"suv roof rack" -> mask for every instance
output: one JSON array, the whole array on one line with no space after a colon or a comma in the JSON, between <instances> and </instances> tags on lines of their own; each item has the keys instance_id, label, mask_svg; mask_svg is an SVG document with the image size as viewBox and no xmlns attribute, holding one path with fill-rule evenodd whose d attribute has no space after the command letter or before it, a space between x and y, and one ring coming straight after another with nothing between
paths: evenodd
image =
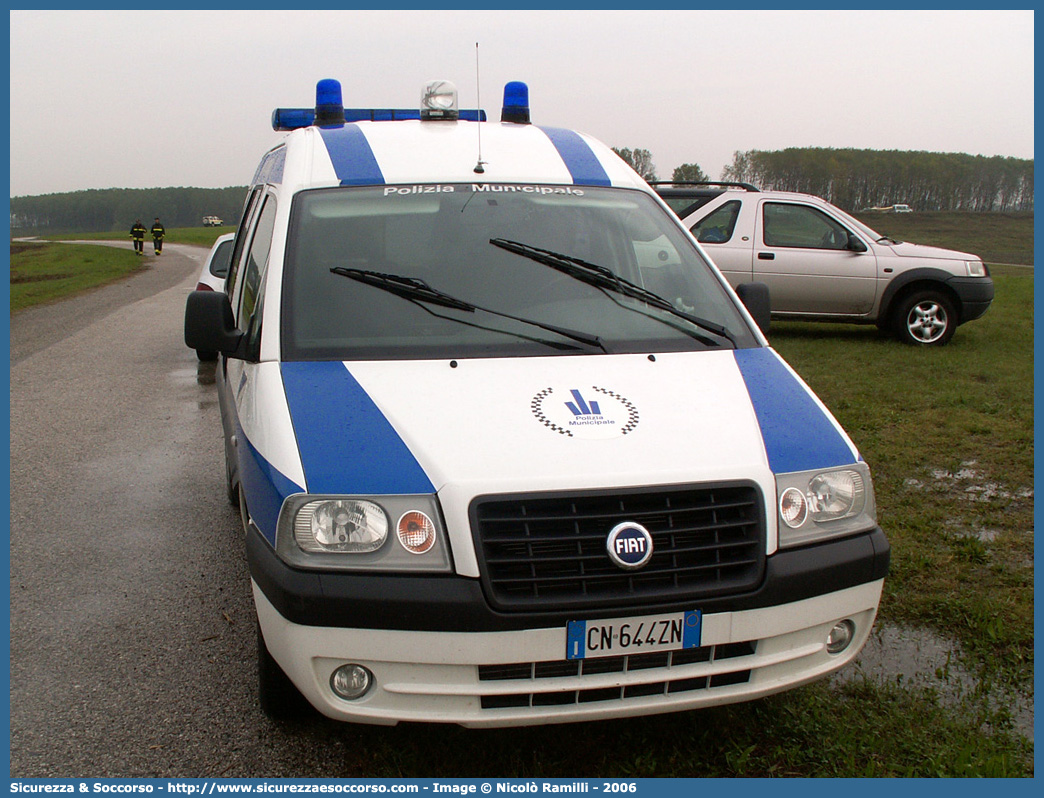
<instances>
[{"instance_id":1,"label":"suv roof rack","mask_svg":"<svg viewBox=\"0 0 1044 798\"><path fill-rule=\"evenodd\" d=\"M655 181L648 184L655 187L660 186L668 187L707 186L735 187L754 192L760 192L760 189L749 183L743 182L717 181Z\"/></svg>"}]
</instances>

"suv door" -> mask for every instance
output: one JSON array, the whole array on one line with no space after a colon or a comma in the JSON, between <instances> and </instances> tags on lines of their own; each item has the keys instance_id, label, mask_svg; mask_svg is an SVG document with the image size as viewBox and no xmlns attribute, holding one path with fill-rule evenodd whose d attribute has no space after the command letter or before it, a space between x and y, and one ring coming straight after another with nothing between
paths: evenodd
<instances>
[{"instance_id":1,"label":"suv door","mask_svg":"<svg viewBox=\"0 0 1044 798\"><path fill-rule=\"evenodd\" d=\"M855 233L824 210L805 203L765 199L758 202L757 227L754 237L753 279L769 285L773 313L826 314L845 316L868 315L872 310L877 291L877 264L873 249L859 237L866 251L856 252L849 246L850 236Z\"/></svg>"},{"instance_id":2,"label":"suv door","mask_svg":"<svg viewBox=\"0 0 1044 798\"><path fill-rule=\"evenodd\" d=\"M754 222L754 203L736 198L727 200L694 224L690 224L691 219L686 221L692 234L703 247L714 263L733 287L754 279L752 260L752 241Z\"/></svg>"}]
</instances>

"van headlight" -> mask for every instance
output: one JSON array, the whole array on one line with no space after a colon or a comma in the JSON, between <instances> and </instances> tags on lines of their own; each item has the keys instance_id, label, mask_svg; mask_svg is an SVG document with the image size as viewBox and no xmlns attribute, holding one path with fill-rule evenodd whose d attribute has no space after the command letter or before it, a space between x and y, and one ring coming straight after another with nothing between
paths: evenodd
<instances>
[{"instance_id":1,"label":"van headlight","mask_svg":"<svg viewBox=\"0 0 1044 798\"><path fill-rule=\"evenodd\" d=\"M966 261L967 272L968 276L975 277L986 277L989 273L987 268L983 261Z\"/></svg>"},{"instance_id":2,"label":"van headlight","mask_svg":"<svg viewBox=\"0 0 1044 798\"><path fill-rule=\"evenodd\" d=\"M779 544L781 548L797 546L872 529L876 524L876 507L869 469L864 462L841 468L783 474L776 477L778 502Z\"/></svg>"},{"instance_id":3,"label":"van headlight","mask_svg":"<svg viewBox=\"0 0 1044 798\"><path fill-rule=\"evenodd\" d=\"M376 551L384 545L388 536L388 516L380 505L366 500L333 498L309 502L299 509L294 520L294 540L303 551L315 553L362 553Z\"/></svg>"},{"instance_id":4,"label":"van headlight","mask_svg":"<svg viewBox=\"0 0 1044 798\"><path fill-rule=\"evenodd\" d=\"M447 572L451 570L449 549L436 498L432 495L336 496L299 494L287 498L280 511L276 539L276 551L285 562L296 567L319 569Z\"/></svg>"}]
</instances>

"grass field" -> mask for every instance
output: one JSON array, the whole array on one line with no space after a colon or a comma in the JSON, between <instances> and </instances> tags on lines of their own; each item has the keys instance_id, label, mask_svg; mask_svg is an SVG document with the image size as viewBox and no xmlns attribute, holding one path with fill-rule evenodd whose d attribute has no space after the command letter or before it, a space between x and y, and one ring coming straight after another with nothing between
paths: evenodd
<instances>
[{"instance_id":1,"label":"grass field","mask_svg":"<svg viewBox=\"0 0 1044 798\"><path fill-rule=\"evenodd\" d=\"M166 230L164 241L168 243L175 243L210 247L217 238L222 235L235 232L236 227L229 225L218 227L173 228ZM129 241L130 237L125 233L107 232L105 233L89 233L46 236L46 240L59 241L84 240L99 241L116 240ZM146 235L146 252L151 246L151 237Z\"/></svg>"},{"instance_id":2,"label":"grass field","mask_svg":"<svg viewBox=\"0 0 1044 798\"><path fill-rule=\"evenodd\" d=\"M770 340L835 414L872 468L881 521L893 545L893 564L882 611L891 620L925 625L957 638L990 674L1027 682L1033 670L1032 614L1034 501L1033 274L1028 269L993 267L997 298L984 318L960 327L950 345L937 349L906 347L880 335L875 328L794 323L774 324Z\"/></svg>"},{"instance_id":3,"label":"grass field","mask_svg":"<svg viewBox=\"0 0 1044 798\"><path fill-rule=\"evenodd\" d=\"M904 214L877 212L865 212L856 215L859 219L878 232L901 240L953 249L978 255L991 264L1013 264L1032 265L1034 256L1033 213L975 213L931 212ZM210 246L218 236L235 231L235 226L226 225L218 228L172 228L166 232L167 242ZM110 233L73 234L58 236L46 236L50 240L128 240L122 234Z\"/></svg>"},{"instance_id":4,"label":"grass field","mask_svg":"<svg viewBox=\"0 0 1044 798\"><path fill-rule=\"evenodd\" d=\"M900 240L952 249L977 255L990 264L1011 264L1032 265L1034 256L1034 213L986 213L920 212L901 214L882 212L865 212L856 214L859 219L877 232Z\"/></svg>"},{"instance_id":5,"label":"grass field","mask_svg":"<svg viewBox=\"0 0 1044 798\"><path fill-rule=\"evenodd\" d=\"M38 304L59 300L131 275L147 267L152 253L151 239L146 239L144 260L130 250L103 247L91 244L58 243L54 242L123 240L115 233L86 233L47 237L37 241L11 241L10 310L14 312ZM235 231L232 226L221 227L177 228L168 231L164 242L210 247L219 236Z\"/></svg>"},{"instance_id":6,"label":"grass field","mask_svg":"<svg viewBox=\"0 0 1044 798\"><path fill-rule=\"evenodd\" d=\"M343 747L347 761L369 776L604 776L608 777L799 776L1032 776L1034 744L1016 730L1009 707L1010 694L1033 695L1034 412L1033 375L1034 278L1032 269L992 266L997 298L984 318L960 327L950 345L936 349L907 348L870 327L774 322L769 340L831 409L859 447L873 474L880 522L892 544L892 563L879 620L960 644L961 666L974 674L975 687L945 700L942 691L953 678L943 667L932 685L854 678L846 682L823 682L751 703L682 714L570 726L483 732L405 727L372 731L315 720L292 729L292 734ZM979 231L967 218L933 221L928 214L895 215L896 223L929 225L909 233L871 222L880 232L981 254L990 262L1032 260L1032 223L1017 218L1001 243L994 225ZM104 261L108 249L53 245L47 250L85 250ZM12 279L25 276L21 254L12 257ZM215 238L221 230L199 229Z\"/></svg>"},{"instance_id":7,"label":"grass field","mask_svg":"<svg viewBox=\"0 0 1044 798\"><path fill-rule=\"evenodd\" d=\"M12 312L31 306L61 299L130 275L144 268L144 261L132 251L91 245L11 242L10 307Z\"/></svg>"}]
</instances>

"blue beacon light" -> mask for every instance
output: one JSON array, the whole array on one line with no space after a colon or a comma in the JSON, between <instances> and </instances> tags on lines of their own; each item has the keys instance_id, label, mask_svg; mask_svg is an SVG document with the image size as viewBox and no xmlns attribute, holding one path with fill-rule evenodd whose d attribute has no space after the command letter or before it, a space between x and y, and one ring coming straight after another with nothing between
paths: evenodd
<instances>
[{"instance_id":1,"label":"blue beacon light","mask_svg":"<svg viewBox=\"0 0 1044 798\"><path fill-rule=\"evenodd\" d=\"M318 82L316 88L315 124L319 126L345 125L345 119L341 88L341 84L336 79L323 79Z\"/></svg>"},{"instance_id":2,"label":"blue beacon light","mask_svg":"<svg viewBox=\"0 0 1044 798\"><path fill-rule=\"evenodd\" d=\"M506 84L504 90L504 98L501 117L501 121L522 124L530 124L529 90L526 83L518 81L513 81Z\"/></svg>"}]
</instances>

